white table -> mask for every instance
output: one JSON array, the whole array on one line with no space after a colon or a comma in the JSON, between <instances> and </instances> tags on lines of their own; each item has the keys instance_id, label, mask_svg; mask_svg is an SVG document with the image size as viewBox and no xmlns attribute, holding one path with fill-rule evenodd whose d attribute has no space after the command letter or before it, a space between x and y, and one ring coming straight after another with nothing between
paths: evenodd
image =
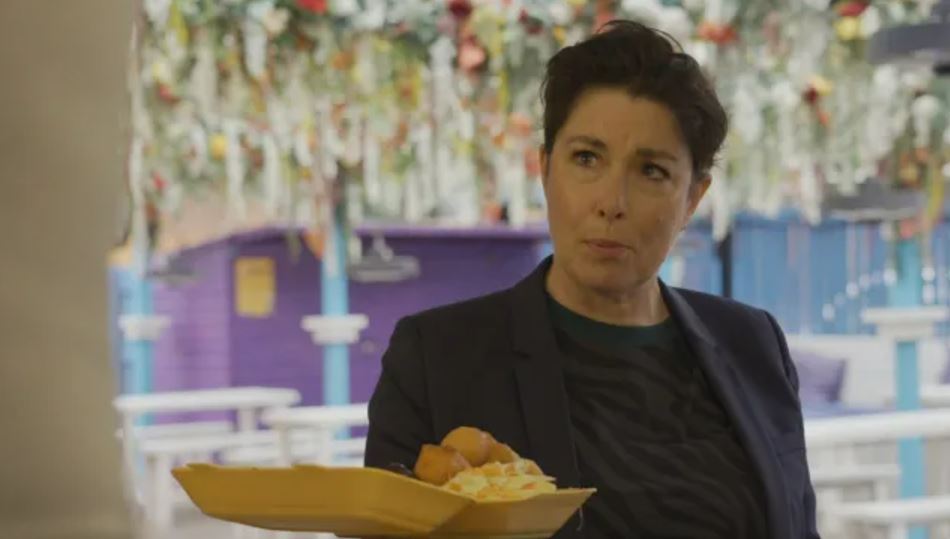
<instances>
[{"instance_id":1,"label":"white table","mask_svg":"<svg viewBox=\"0 0 950 539\"><path fill-rule=\"evenodd\" d=\"M256 387L226 388L129 395L118 396L114 401L114 407L122 416L123 446L128 477L134 477L135 467L135 442L133 434L136 419L145 414L236 410L238 417L238 430L244 432L256 430L259 411L291 406L300 402L301 396L295 389Z\"/></svg>"},{"instance_id":2,"label":"white table","mask_svg":"<svg viewBox=\"0 0 950 539\"><path fill-rule=\"evenodd\" d=\"M262 418L263 422L278 432L279 445L282 465L292 465L292 448L290 432L295 429L310 429L316 431L320 438L318 443L319 451L318 462L322 464L331 464L333 457L332 445L335 431L343 427L363 426L368 425L368 404L358 404L331 406L314 406L277 409L266 412Z\"/></svg>"},{"instance_id":3,"label":"white table","mask_svg":"<svg viewBox=\"0 0 950 539\"><path fill-rule=\"evenodd\" d=\"M950 437L950 409L924 409L920 410L880 413L855 416L808 419L804 424L806 445L811 449L879 442L894 442L901 439L918 437L927 438Z\"/></svg>"},{"instance_id":4,"label":"white table","mask_svg":"<svg viewBox=\"0 0 950 539\"><path fill-rule=\"evenodd\" d=\"M922 405L932 407L950 407L950 384L944 384L940 385L932 385L922 387L920 396Z\"/></svg>"}]
</instances>

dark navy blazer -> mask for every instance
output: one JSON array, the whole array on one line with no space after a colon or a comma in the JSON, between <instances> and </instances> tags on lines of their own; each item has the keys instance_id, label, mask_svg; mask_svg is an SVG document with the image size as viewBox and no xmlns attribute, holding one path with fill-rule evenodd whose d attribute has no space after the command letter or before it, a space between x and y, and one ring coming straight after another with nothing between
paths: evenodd
<instances>
[{"instance_id":1,"label":"dark navy blazer","mask_svg":"<svg viewBox=\"0 0 950 539\"><path fill-rule=\"evenodd\" d=\"M551 259L512 289L408 317L398 323L383 361L383 371L370 404L370 424L366 452L367 466L382 467L398 462L412 468L422 444L437 442L456 426L469 425L488 431L522 455L533 459L563 487L581 486L569 421L567 399L545 291L545 278ZM797 376L782 332L773 317L764 311L711 295L662 286L667 305L728 415L762 482L771 539L817 539L814 495L807 466ZM584 537L582 511L555 536L559 539Z\"/></svg>"}]
</instances>

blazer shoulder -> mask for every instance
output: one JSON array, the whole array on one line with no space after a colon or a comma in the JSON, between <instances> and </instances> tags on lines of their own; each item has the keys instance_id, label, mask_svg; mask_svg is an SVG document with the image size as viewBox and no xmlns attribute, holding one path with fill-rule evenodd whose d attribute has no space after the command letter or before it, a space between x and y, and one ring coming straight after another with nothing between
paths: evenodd
<instances>
[{"instance_id":1,"label":"blazer shoulder","mask_svg":"<svg viewBox=\"0 0 950 539\"><path fill-rule=\"evenodd\" d=\"M412 322L422 334L438 334L447 337L460 333L469 334L476 330L493 329L503 329L507 324L511 290L505 290L425 310L409 316L407 320Z\"/></svg>"},{"instance_id":2,"label":"blazer shoulder","mask_svg":"<svg viewBox=\"0 0 950 539\"><path fill-rule=\"evenodd\" d=\"M735 300L707 293L683 289L675 289L707 324L713 325L717 323L722 324L751 323L757 325L762 324L769 325L771 316L767 311Z\"/></svg>"}]
</instances>

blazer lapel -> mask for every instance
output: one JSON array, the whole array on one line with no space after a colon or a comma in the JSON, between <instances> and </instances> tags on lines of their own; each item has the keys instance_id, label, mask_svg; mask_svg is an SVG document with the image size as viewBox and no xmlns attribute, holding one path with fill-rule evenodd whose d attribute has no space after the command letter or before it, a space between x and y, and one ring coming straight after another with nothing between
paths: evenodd
<instances>
[{"instance_id":1,"label":"blazer lapel","mask_svg":"<svg viewBox=\"0 0 950 539\"><path fill-rule=\"evenodd\" d=\"M715 393L722 403L761 480L767 502L768 517L770 525L770 539L791 539L783 518L788 510L787 492L778 459L767 432L759 420L730 358L710 334L704 323L681 295L666 285L662 285L664 296L668 307L683 331L687 341L697 358Z\"/></svg>"},{"instance_id":2,"label":"blazer lapel","mask_svg":"<svg viewBox=\"0 0 950 539\"><path fill-rule=\"evenodd\" d=\"M559 487L578 487L580 481L571 429L568 405L564 384L561 359L548 312L545 279L551 260L547 260L532 274L514 288L511 293L512 341L513 348L518 355L515 366L515 370L525 426L533 457L546 473L556 478Z\"/></svg>"}]
</instances>

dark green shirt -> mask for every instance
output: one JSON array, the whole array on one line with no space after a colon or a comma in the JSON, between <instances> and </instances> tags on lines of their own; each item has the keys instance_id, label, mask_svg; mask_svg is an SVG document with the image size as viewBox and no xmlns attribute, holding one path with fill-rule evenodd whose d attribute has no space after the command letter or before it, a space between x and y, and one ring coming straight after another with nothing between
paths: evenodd
<instances>
[{"instance_id":1,"label":"dark green shirt","mask_svg":"<svg viewBox=\"0 0 950 539\"><path fill-rule=\"evenodd\" d=\"M760 539L768 536L762 488L748 456L734 434L730 421L711 389L673 319L655 326L643 327L614 326L592 320L571 311L550 299L551 312L562 354L573 434L582 482L599 490L584 507L584 529L588 538Z\"/></svg>"}]
</instances>

